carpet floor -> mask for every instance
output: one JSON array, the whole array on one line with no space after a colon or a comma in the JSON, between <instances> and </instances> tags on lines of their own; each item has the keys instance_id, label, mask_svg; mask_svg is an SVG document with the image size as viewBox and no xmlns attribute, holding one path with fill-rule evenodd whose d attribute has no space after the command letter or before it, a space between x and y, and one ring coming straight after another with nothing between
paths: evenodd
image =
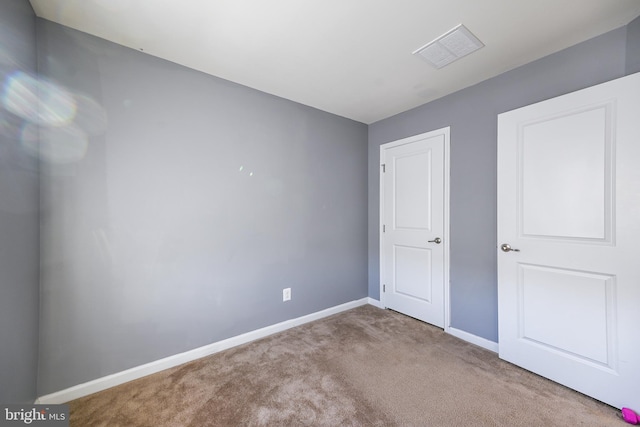
<instances>
[{"instance_id":1,"label":"carpet floor","mask_svg":"<svg viewBox=\"0 0 640 427\"><path fill-rule=\"evenodd\" d=\"M364 306L313 322L79 399L70 402L70 426L194 426L556 426L624 426L615 409L501 360L493 353L446 334L440 329L392 311Z\"/></svg>"}]
</instances>

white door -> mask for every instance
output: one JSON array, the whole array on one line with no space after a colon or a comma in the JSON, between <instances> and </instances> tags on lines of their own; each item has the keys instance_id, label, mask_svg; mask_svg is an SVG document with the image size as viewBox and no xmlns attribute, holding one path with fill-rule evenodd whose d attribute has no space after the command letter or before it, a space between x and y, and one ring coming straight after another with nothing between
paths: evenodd
<instances>
[{"instance_id":1,"label":"white door","mask_svg":"<svg viewBox=\"0 0 640 427\"><path fill-rule=\"evenodd\" d=\"M445 179L447 167L446 162L450 128L446 128L382 145L381 152L381 299L384 306L440 327L444 327L445 311L445 299L446 255L448 251L448 241Z\"/></svg>"},{"instance_id":2,"label":"white door","mask_svg":"<svg viewBox=\"0 0 640 427\"><path fill-rule=\"evenodd\" d=\"M498 117L498 245L499 351L500 357L618 408L625 406L640 409L640 73L506 113Z\"/></svg>"}]
</instances>

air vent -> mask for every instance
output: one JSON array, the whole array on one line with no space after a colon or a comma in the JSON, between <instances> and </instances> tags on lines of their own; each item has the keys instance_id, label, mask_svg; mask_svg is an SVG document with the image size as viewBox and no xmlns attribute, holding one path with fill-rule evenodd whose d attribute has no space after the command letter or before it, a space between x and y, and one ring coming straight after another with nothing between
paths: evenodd
<instances>
[{"instance_id":1,"label":"air vent","mask_svg":"<svg viewBox=\"0 0 640 427\"><path fill-rule=\"evenodd\" d=\"M413 52L413 54L421 57L427 61L436 68L439 69L479 49L485 45L469 31L464 25L460 24L446 33L429 43Z\"/></svg>"}]
</instances>

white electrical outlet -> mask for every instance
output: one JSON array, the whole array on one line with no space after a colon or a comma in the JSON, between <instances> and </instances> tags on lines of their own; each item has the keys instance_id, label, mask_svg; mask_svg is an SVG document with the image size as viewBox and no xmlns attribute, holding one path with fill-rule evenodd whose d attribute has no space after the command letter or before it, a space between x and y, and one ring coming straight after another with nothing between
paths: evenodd
<instances>
[{"instance_id":1,"label":"white electrical outlet","mask_svg":"<svg viewBox=\"0 0 640 427\"><path fill-rule=\"evenodd\" d=\"M287 301L291 300L291 288L287 288L283 289L283 301Z\"/></svg>"}]
</instances>

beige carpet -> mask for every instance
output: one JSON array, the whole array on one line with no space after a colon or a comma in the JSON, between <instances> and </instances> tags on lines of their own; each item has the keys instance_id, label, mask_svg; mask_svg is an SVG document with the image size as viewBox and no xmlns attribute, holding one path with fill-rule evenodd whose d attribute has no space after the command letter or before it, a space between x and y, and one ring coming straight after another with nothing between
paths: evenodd
<instances>
[{"instance_id":1,"label":"beige carpet","mask_svg":"<svg viewBox=\"0 0 640 427\"><path fill-rule=\"evenodd\" d=\"M363 306L101 392L70 402L71 426L389 426L625 426L617 416L617 410L498 359L496 354L449 336L439 329L391 311Z\"/></svg>"}]
</instances>

